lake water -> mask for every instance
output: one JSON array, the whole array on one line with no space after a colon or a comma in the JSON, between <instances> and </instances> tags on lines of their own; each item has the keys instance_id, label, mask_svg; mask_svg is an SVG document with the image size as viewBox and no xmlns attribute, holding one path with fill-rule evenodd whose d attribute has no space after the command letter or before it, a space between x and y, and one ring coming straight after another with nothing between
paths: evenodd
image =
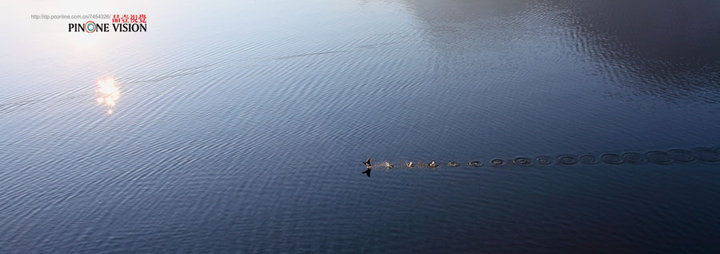
<instances>
[{"instance_id":1,"label":"lake water","mask_svg":"<svg viewBox=\"0 0 720 254\"><path fill-rule=\"evenodd\" d=\"M572 0L390 1L304 1L274 1L73 3L0 3L4 31L0 46L0 253L209 252L366 252L370 253L467 252L622 252L720 252L720 162L713 162L720 144L720 1L578 1ZM147 33L70 33L67 20L31 20L34 13L89 13L147 13ZM576 163L556 156L590 154L599 160L629 152L667 151L671 149L692 149L693 161L654 152L638 163ZM112 110L96 102L98 80L114 77L121 94ZM403 168L403 162L440 163L438 168ZM370 178L361 173L369 156L376 166ZM552 165L540 165L535 157L550 156ZM379 166L386 160L396 165L391 171ZM505 159L503 166L492 166L490 159ZM479 168L466 164L474 159L483 163ZM527 156L532 165L512 160ZM447 167L448 161L458 161L459 167Z\"/></svg>"}]
</instances>

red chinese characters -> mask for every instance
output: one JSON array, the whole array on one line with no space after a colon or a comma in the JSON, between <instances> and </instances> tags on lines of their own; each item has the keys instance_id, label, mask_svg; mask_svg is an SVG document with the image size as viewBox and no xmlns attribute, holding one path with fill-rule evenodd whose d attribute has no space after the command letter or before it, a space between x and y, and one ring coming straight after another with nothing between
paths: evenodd
<instances>
[{"instance_id":1,"label":"red chinese characters","mask_svg":"<svg viewBox=\"0 0 720 254\"><path fill-rule=\"evenodd\" d=\"M113 14L112 17L112 23L147 23L147 18L146 14Z\"/></svg>"}]
</instances>

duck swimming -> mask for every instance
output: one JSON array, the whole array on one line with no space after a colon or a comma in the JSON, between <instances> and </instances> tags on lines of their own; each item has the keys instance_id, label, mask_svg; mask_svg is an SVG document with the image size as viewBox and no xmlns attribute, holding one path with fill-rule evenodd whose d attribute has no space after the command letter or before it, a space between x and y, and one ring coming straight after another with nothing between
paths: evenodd
<instances>
[{"instance_id":1,"label":"duck swimming","mask_svg":"<svg viewBox=\"0 0 720 254\"><path fill-rule=\"evenodd\" d=\"M385 165L386 169L392 169L394 166L388 162L386 160Z\"/></svg>"},{"instance_id":2,"label":"duck swimming","mask_svg":"<svg viewBox=\"0 0 720 254\"><path fill-rule=\"evenodd\" d=\"M366 174L369 178L371 173L372 167L371 162L371 158L370 158L366 161L362 163L366 166L366 170L362 172L362 174Z\"/></svg>"},{"instance_id":3,"label":"duck swimming","mask_svg":"<svg viewBox=\"0 0 720 254\"><path fill-rule=\"evenodd\" d=\"M435 161L433 161L429 164L429 168L430 167L434 168L437 167L437 163L436 165Z\"/></svg>"}]
</instances>

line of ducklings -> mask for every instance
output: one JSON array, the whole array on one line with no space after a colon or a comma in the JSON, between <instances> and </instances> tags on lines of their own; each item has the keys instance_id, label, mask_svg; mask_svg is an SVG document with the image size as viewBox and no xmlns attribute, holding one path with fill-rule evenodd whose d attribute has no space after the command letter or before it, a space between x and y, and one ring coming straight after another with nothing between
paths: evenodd
<instances>
[{"instance_id":1,"label":"line of ducklings","mask_svg":"<svg viewBox=\"0 0 720 254\"><path fill-rule=\"evenodd\" d=\"M440 165L434 161L432 161L428 163L417 163L410 161L404 163L404 167L407 168L416 168L414 167L423 168L436 168ZM479 161L472 161L467 163L470 166L479 167L483 165L483 163ZM395 167L395 165L387 161L384 162L384 167L389 170ZM452 167L456 167L460 165L455 161L451 161L447 163L447 166ZM501 163L493 163L493 165L499 166L505 163L503 162L499 162Z\"/></svg>"},{"instance_id":2,"label":"line of ducklings","mask_svg":"<svg viewBox=\"0 0 720 254\"><path fill-rule=\"evenodd\" d=\"M602 162L606 164L616 165L626 163L631 164L652 163L660 165L666 165L674 163L686 163L694 161L709 162L720 162L720 146L714 148L702 147L698 147L690 149L671 149L666 151L656 150L652 150L644 153L636 152L614 153L604 153L597 157L592 154L583 154L579 156L571 154L564 154L560 155L555 158L547 156L538 156L534 158L526 157L517 157L507 160L496 158L490 160L488 166L493 167L502 167L508 165L513 165L525 167L536 165L544 166L553 164L569 166L580 163L581 164L593 165ZM437 168L438 164L434 161L427 163L419 163L419 165L411 161L403 163L406 168L412 168L416 167L425 168ZM475 160L467 163L468 166L477 167L483 167L483 162ZM446 166L452 167L456 167L460 165L455 161L449 161ZM388 170L395 166L387 161L384 164Z\"/></svg>"}]
</instances>

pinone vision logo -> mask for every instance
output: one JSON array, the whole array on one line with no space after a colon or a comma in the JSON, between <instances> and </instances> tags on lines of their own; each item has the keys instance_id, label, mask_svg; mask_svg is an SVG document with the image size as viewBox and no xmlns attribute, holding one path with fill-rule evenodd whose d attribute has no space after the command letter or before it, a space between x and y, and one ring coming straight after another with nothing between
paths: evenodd
<instances>
[{"instance_id":1,"label":"pinone vision logo","mask_svg":"<svg viewBox=\"0 0 720 254\"><path fill-rule=\"evenodd\" d=\"M103 32L147 32L147 18L146 14L122 14L124 15L117 14L113 14L112 23L97 23L91 20L84 23L68 23L68 32L84 32L88 33Z\"/></svg>"}]
</instances>

